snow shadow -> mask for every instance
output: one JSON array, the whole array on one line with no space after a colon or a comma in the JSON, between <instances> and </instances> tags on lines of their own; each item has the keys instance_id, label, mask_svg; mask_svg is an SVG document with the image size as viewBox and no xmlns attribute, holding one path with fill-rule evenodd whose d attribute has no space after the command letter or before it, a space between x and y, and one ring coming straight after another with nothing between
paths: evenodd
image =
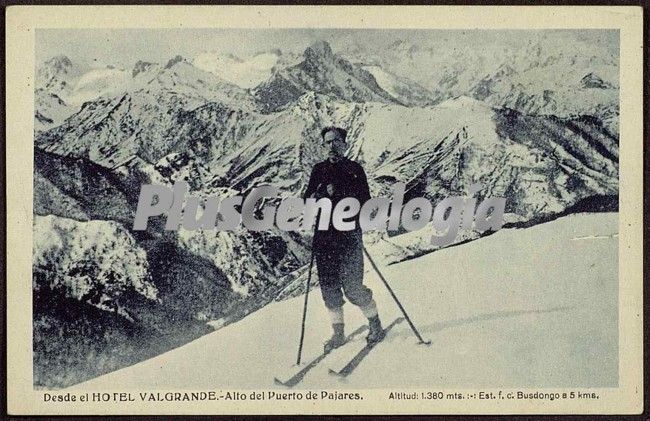
<instances>
[{"instance_id":1,"label":"snow shadow","mask_svg":"<svg viewBox=\"0 0 650 421\"><path fill-rule=\"evenodd\" d=\"M497 312L481 314L475 316L438 322L422 326L420 330L421 332L430 334L441 331L445 329L463 326L479 322L515 317L531 314L541 314L573 310L575 306L561 306L548 309L526 310L501 311ZM413 335L413 334L410 330L400 332L391 336L396 337L405 337Z\"/></svg>"}]
</instances>

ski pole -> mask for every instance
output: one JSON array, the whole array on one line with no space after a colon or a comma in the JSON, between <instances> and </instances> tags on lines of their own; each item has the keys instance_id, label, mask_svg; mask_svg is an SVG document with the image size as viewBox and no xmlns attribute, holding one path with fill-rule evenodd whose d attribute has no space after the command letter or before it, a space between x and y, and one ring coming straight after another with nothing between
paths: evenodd
<instances>
[{"instance_id":1,"label":"ski pole","mask_svg":"<svg viewBox=\"0 0 650 421\"><path fill-rule=\"evenodd\" d=\"M301 361L301 356L304 338L306 317L309 291L310 289L311 275L314 259L313 243L312 248L311 255L306 284L306 290L305 294L301 331L297 359L297 365L299 365Z\"/></svg>"},{"instance_id":2,"label":"ski pole","mask_svg":"<svg viewBox=\"0 0 650 421\"><path fill-rule=\"evenodd\" d=\"M413 331L420 342L420 344L430 345L432 341L426 341L422 338L420 334L412 322L399 300L373 260L364 245L363 250L369 261L374 269L381 279L398 306Z\"/></svg>"}]
</instances>

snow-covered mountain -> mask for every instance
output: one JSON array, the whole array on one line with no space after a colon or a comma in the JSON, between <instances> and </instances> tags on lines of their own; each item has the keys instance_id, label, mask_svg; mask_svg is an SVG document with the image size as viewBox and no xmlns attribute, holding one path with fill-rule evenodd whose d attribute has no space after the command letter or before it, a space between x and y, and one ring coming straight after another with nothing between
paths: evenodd
<instances>
[{"instance_id":1,"label":"snow-covered mountain","mask_svg":"<svg viewBox=\"0 0 650 421\"><path fill-rule=\"evenodd\" d=\"M59 55L53 57L46 61L37 69L36 76L36 88L45 89L52 93L67 96L72 90L77 79L81 76L79 68L73 64L71 60L66 55Z\"/></svg>"},{"instance_id":2,"label":"snow-covered mountain","mask_svg":"<svg viewBox=\"0 0 650 421\"><path fill-rule=\"evenodd\" d=\"M65 155L87 156L107 167L113 167L121 164L137 153L147 161L155 161L170 152L175 143L176 131L186 112L209 103L229 104L245 111L255 107L252 97L242 89L191 65L180 56L171 60L163 67L139 62L134 69L128 84L121 87L118 96L101 96L95 101L84 103L80 111L72 116L59 126L38 135L36 142L41 148Z\"/></svg>"},{"instance_id":3,"label":"snow-covered mountain","mask_svg":"<svg viewBox=\"0 0 650 421\"><path fill-rule=\"evenodd\" d=\"M85 159L58 156L36 149L34 183L35 240L34 245L34 319L35 385L60 388L155 355L207 332L206 319L230 317L246 310L238 308L239 293L234 292L228 277L211 262L182 246L173 234L163 230L164 222L156 220L150 222L151 230L145 233L131 231L140 183L149 182L146 174L136 171L122 173L109 170ZM67 355L59 359L53 355Z\"/></svg>"},{"instance_id":4,"label":"snow-covered mountain","mask_svg":"<svg viewBox=\"0 0 650 421\"><path fill-rule=\"evenodd\" d=\"M399 103L409 105L431 105L445 99L463 95L482 100L494 106L512 108L522 112L567 117L589 114L600 118L612 134L618 134L618 60L609 49L600 49L585 41L569 43L553 38L542 37L520 48L499 47L495 45L476 48L467 45L429 46L398 40L385 47L381 44L360 46L352 42L335 54L328 42L316 42L301 55L277 50L266 51L243 59L228 53L204 52L189 60L194 66L243 89L253 89L262 109L277 110L309 91L329 94L344 100L359 102L374 101ZM116 94L127 89L125 85L144 86L153 78L151 74L164 66L139 61L131 71L108 67L92 69L83 74L64 56L58 56L43 64L38 71L41 89L37 94L36 125L38 130L55 126L85 101ZM73 109L63 112L56 110L58 101L51 100L55 94ZM200 77L207 86L211 82ZM174 58L169 63L184 59Z\"/></svg>"},{"instance_id":5,"label":"snow-covered mountain","mask_svg":"<svg viewBox=\"0 0 650 421\"><path fill-rule=\"evenodd\" d=\"M303 55L303 61L298 64L274 71L270 79L262 84L255 88L255 97L270 111L275 111L294 101L307 92L311 91L326 94L330 94L340 99L355 102L363 102L372 101L389 103L398 101L380 87L371 73L339 56L333 53L330 45L326 42L320 41L307 48Z\"/></svg>"},{"instance_id":6,"label":"snow-covered mountain","mask_svg":"<svg viewBox=\"0 0 650 421\"><path fill-rule=\"evenodd\" d=\"M157 297L157 290L151 282L146 252L138 246L132 236L119 224L113 221L91 221L85 222L50 215L34 217L34 240L33 247L35 272L39 275L33 280L36 294L42 288L52 290L62 289L67 296L93 305L103 310L111 310L127 318L131 318L123 307L122 296L129 290L142 295L144 299L156 301Z\"/></svg>"},{"instance_id":7,"label":"snow-covered mountain","mask_svg":"<svg viewBox=\"0 0 650 421\"><path fill-rule=\"evenodd\" d=\"M436 203L445 196L467 195L469 186L475 182L485 184L480 196L506 196L508 222L532 225L565 213L589 198L616 197L618 189L618 143L594 118L565 119L525 115L512 110L495 109L467 96L449 100L433 107L412 107L379 103L349 103L324 95L309 93L284 110L274 113L237 110L216 101L184 113L170 127L166 149L154 156L155 149L125 153L121 164L113 165L111 160L130 137L115 129L130 121L154 121L161 110L112 104L107 110L103 101L95 101L62 126L45 133L49 152L36 150L35 213L83 221L102 220L117 221L126 231L131 229L140 184L154 181L170 185L181 178L191 183L192 193L200 196L244 194L254 186L269 183L280 187L283 196L295 196L303 189L309 169L319 157L319 128L332 123L350 128L350 156L364 163L374 195L387 195L391 185L399 180L407 184L406 200L421 195ZM309 240L300 233L235 231L231 232L194 231L163 233L161 218L156 219L147 234L131 232L139 248L146 252L150 279L159 292L160 304L140 299L123 311L139 326L151 326L146 312L156 311L200 323L213 318L222 318L221 324L234 321L276 299L301 293ZM434 230L430 225L419 231L395 236L369 234L366 239L387 263L400 262L436 249L429 242ZM59 130L82 115L90 121L98 114L111 124L96 126L94 135L77 137L72 133ZM54 265L44 277L69 279L67 266ZM107 370L134 363L135 359L107 363ZM473 232L462 232L457 242L479 237ZM178 329L175 322L155 321L156 326ZM98 138L103 140L104 148L93 149ZM53 383L45 373L41 377L43 384ZM167 153L152 164L146 160ZM90 260L88 266L89 274L96 270ZM65 133L63 138L54 137L56 133ZM70 384L59 380L53 384Z\"/></svg>"},{"instance_id":8,"label":"snow-covered mountain","mask_svg":"<svg viewBox=\"0 0 650 421\"><path fill-rule=\"evenodd\" d=\"M293 106L271 115L258 113L238 114L219 106L204 107L189 114L177 131L177 141L192 164L203 162L205 185L222 185L245 191L256 185L270 183L280 187L287 193L297 194L304 186L304 176L322 152L319 146L319 128L333 123L349 128L349 156L364 163L374 193L383 194L396 180L407 183L407 198L422 195L435 201L450 195L467 194L469 185L475 182L485 183L485 195L506 196L510 199L508 210L526 219L559 212L588 196L616 194L618 179L618 143L596 120L587 118L561 119L542 116L529 116L510 110L495 109L479 101L465 97L452 99L433 107L411 107L377 103L353 104L317 94L304 94ZM239 119L219 120L223 115L237 116ZM202 142L193 140L200 134Z\"/></svg>"},{"instance_id":9,"label":"snow-covered mountain","mask_svg":"<svg viewBox=\"0 0 650 421\"><path fill-rule=\"evenodd\" d=\"M522 112L566 117L587 114L597 116L606 123L609 131L618 136L618 60L613 51L583 40L569 40L560 36L542 36L518 48L499 43L476 46L460 44L450 34L444 41L446 45L438 44L431 46L400 40L394 42L389 45L375 44L361 46L354 43L342 47L339 54L354 63L375 67L415 82L433 93L433 97L442 99L464 95L484 101L494 106L512 108Z\"/></svg>"},{"instance_id":10,"label":"snow-covered mountain","mask_svg":"<svg viewBox=\"0 0 650 421\"><path fill-rule=\"evenodd\" d=\"M152 121L160 125L159 110L111 103L104 109L101 101L92 103L61 127L50 131L38 139L38 145L53 153L85 157L104 166L121 171L131 168L141 174L155 174L154 179L169 184L181 179L188 181L198 196L223 195L225 189L246 194L254 185L271 184L280 188L282 196L297 196L304 187L309 169L321 156L319 133L321 127L332 124L349 128L350 156L364 164L373 194L387 197L394 182L406 182L406 200L421 196L436 203L448 196L468 196L470 185L479 182L484 186L479 197L507 197L508 222L530 222L546 220L593 196L616 196L618 191L618 143L597 121L586 118L566 119L526 115L510 110L495 109L482 102L466 97L451 99L433 107L409 107L393 104L373 103L359 104L340 101L329 96L307 93L287 109L274 113L245 111L213 102L170 120L168 132L151 138L151 143L131 144L132 139L148 139L116 130L131 121ZM239 273L240 279L231 279L231 285L240 291L259 290L259 286L292 271L305 253L303 242L286 234L274 234L278 245L290 252L286 267L265 256L258 256L258 239L245 239L253 234L232 233L202 233L190 235L182 244L191 244L192 252L212 260L226 273ZM383 238L394 245L390 253L397 261L434 249L429 240L434 230L429 226L416 234L422 239L406 245L397 238ZM232 257L238 253L250 271L243 274L231 266ZM107 126L98 125L91 116L112 114ZM78 118L87 119L91 124L74 126ZM134 101L125 95L120 101ZM122 154L115 165L117 153Z\"/></svg>"},{"instance_id":11,"label":"snow-covered mountain","mask_svg":"<svg viewBox=\"0 0 650 421\"><path fill-rule=\"evenodd\" d=\"M344 382L327 373L329 368L341 368L363 345L363 337L333 353L308 372L296 389L431 388L518 388L615 387L618 381L618 251L618 214L605 214L577 214L526 229L504 229L488 237L395 265L380 267L422 335L433 342L429 347L420 345L405 321L394 326L385 340L372 350ZM302 298L298 297L272 304L242 320L157 357L75 386L71 390L105 390L119 383L121 390L142 390L154 386L167 390L194 390L202 388L268 389L283 388L274 384L273 377L286 379L300 368L293 366L301 322ZM303 354L304 365L321 352L323 340L331 333L325 307L310 300ZM387 325L402 315L374 271L366 265L365 282L373 291L383 322ZM366 322L358 309L345 305L346 334Z\"/></svg>"},{"instance_id":12,"label":"snow-covered mountain","mask_svg":"<svg viewBox=\"0 0 650 421\"><path fill-rule=\"evenodd\" d=\"M246 194L261 183L277 186L284 197L300 195L314 162L324 159L319 130L332 124L348 129L349 157L364 164L373 196L388 196L395 182L407 184L406 199L423 196L435 204L447 196L467 196L472 183L484 185L477 197L507 197L506 220L510 227L530 227L576 211L617 211L618 179L618 108L617 67L601 54L581 56L557 49L551 56L542 44L519 51L498 52L487 61L486 53L469 48L447 52L400 42L385 50L351 50L335 54L329 44L321 41L307 48L301 56L277 52L261 53L246 60L209 52L190 60L177 55L164 64L139 61L129 70L104 67L81 71L62 57L51 60L39 73L35 114L43 131L36 131L34 209L42 236L89 243L83 272L69 272L81 249L65 246L53 254L40 245L34 272L48 287L38 290L43 303L55 296L98 320L93 335L119 331L103 348L97 346L99 366L72 361L50 366L47 351L39 347L37 384L64 386L148 358L205 332L205 321L219 319L218 326L232 323L275 300L301 294L309 250L309 238L305 233L233 231L164 231L162 218L153 218L148 232L131 231L140 185L152 182L169 185L180 179L188 182L193 196ZM84 284L77 276L107 272L95 264L88 251L104 250L113 243L136 269L147 272L126 285L150 285L151 291L122 293L123 281L108 286L93 285L93 295L75 294L67 286ZM418 231L366 234L366 242L387 265L428 258L434 229L430 224ZM57 344L57 353L69 353L85 332L72 329L72 320L44 307L36 312L37 332ZM165 330L172 332L153 346L138 345L137 335L154 335ZM66 337L46 327L57 321L73 330ZM462 231L455 244L480 237L476 231ZM119 313L97 303L118 303ZM124 348L123 357L115 359L109 351ZM431 74L422 74L424 64L431 64Z\"/></svg>"},{"instance_id":13,"label":"snow-covered mountain","mask_svg":"<svg viewBox=\"0 0 650 421\"><path fill-rule=\"evenodd\" d=\"M73 89L76 82L81 74L81 70L71 62L67 56L59 55L48 60L39 67L36 72L35 95L35 131L41 131L56 126L65 120L69 116L75 112L75 107L70 105L67 100Z\"/></svg>"},{"instance_id":14,"label":"snow-covered mountain","mask_svg":"<svg viewBox=\"0 0 650 421\"><path fill-rule=\"evenodd\" d=\"M118 69L111 66L91 69L83 73L73 67L66 57L60 57L47 61L38 71L40 82L36 91L36 130L40 131L61 125L66 118L77 112L83 113L85 106L95 101L106 104L118 103L126 96L136 98L134 103L128 106L150 108L156 108L161 103L173 102L182 109L193 108L211 101L220 101L236 104L241 108L252 107L253 100L243 89L217 76L213 73L199 69L181 56L172 57L165 65L140 61L136 62L132 70ZM79 120L67 122L67 126L79 126Z\"/></svg>"}]
</instances>

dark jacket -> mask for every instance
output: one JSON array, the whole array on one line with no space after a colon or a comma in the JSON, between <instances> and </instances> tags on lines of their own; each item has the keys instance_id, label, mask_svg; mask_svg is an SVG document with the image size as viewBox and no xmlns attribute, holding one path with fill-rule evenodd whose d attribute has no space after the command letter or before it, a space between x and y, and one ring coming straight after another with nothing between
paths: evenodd
<instances>
[{"instance_id":1,"label":"dark jacket","mask_svg":"<svg viewBox=\"0 0 650 421\"><path fill-rule=\"evenodd\" d=\"M353 197L357 199L362 206L366 201L370 199L370 193L366 175L360 164L346 158L343 158L337 162L333 163L328 160L317 163L313 168L308 185L303 197L305 199L313 196L318 199L325 197L329 198L332 202L332 213L338 202L344 198ZM348 232L335 230L330 221L329 229L325 231L316 230L315 238L322 236L333 237L339 237ZM358 215L354 218L356 227L354 231L360 231ZM328 194L327 187L330 183L333 187L333 194Z\"/></svg>"}]
</instances>

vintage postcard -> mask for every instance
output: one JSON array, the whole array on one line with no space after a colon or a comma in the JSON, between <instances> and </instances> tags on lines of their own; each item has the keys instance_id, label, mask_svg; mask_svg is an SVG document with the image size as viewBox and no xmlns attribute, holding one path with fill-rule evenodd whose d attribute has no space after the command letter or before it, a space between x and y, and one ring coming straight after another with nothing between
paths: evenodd
<instances>
[{"instance_id":1,"label":"vintage postcard","mask_svg":"<svg viewBox=\"0 0 650 421\"><path fill-rule=\"evenodd\" d=\"M458 7L39 6L7 8L7 176L8 412L14 414L636 414L643 412L642 309L642 9L634 7Z\"/></svg>"}]
</instances>

